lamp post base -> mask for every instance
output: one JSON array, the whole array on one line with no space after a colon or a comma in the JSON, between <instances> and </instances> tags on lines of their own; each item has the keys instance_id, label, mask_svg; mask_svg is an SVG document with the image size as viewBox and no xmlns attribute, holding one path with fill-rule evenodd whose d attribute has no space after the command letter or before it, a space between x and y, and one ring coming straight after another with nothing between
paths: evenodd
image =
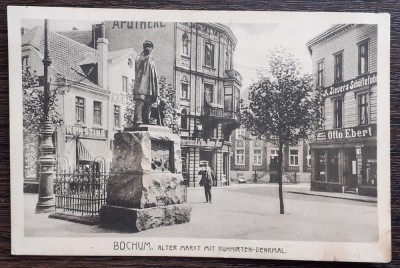
<instances>
[{"instance_id":1,"label":"lamp post base","mask_svg":"<svg viewBox=\"0 0 400 268\"><path fill-rule=\"evenodd\" d=\"M39 197L39 199L36 205L35 213L38 214L40 214L54 212L55 208L54 196L51 196L47 197Z\"/></svg>"}]
</instances>

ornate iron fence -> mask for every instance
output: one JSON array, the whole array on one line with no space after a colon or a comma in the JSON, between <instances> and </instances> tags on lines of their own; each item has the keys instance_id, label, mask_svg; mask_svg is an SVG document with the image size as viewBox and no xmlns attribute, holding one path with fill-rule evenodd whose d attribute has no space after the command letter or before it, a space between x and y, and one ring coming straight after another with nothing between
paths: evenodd
<instances>
[{"instance_id":1,"label":"ornate iron fence","mask_svg":"<svg viewBox=\"0 0 400 268\"><path fill-rule=\"evenodd\" d=\"M55 187L55 195L56 211L60 211L67 213L86 215L92 215L90 216L98 215L101 206L106 203L107 189L107 184L109 176L109 172L101 171L98 165L94 165L76 168L71 171L60 171L56 174Z\"/></svg>"}]
</instances>

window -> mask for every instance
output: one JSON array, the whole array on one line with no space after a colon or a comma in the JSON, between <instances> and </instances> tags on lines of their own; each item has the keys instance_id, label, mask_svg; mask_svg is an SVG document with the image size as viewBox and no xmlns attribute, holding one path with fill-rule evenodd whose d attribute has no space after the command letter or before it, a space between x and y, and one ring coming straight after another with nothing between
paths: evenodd
<instances>
[{"instance_id":1,"label":"window","mask_svg":"<svg viewBox=\"0 0 400 268\"><path fill-rule=\"evenodd\" d=\"M182 53L185 55L189 55L189 40L187 35L185 34L183 34L182 39Z\"/></svg>"},{"instance_id":2,"label":"window","mask_svg":"<svg viewBox=\"0 0 400 268\"><path fill-rule=\"evenodd\" d=\"M245 136L245 130L243 129L237 129L236 132L236 139L241 140L243 140Z\"/></svg>"},{"instance_id":3,"label":"window","mask_svg":"<svg viewBox=\"0 0 400 268\"><path fill-rule=\"evenodd\" d=\"M307 161L307 165L310 166L311 166L312 161L311 156L311 150L310 146L308 146Z\"/></svg>"},{"instance_id":4,"label":"window","mask_svg":"<svg viewBox=\"0 0 400 268\"><path fill-rule=\"evenodd\" d=\"M188 99L188 84L186 83L182 83L181 86L181 98Z\"/></svg>"},{"instance_id":5,"label":"window","mask_svg":"<svg viewBox=\"0 0 400 268\"><path fill-rule=\"evenodd\" d=\"M343 100L341 99L337 99L335 100L334 101L334 127L337 128L342 128L342 124L343 110Z\"/></svg>"},{"instance_id":6,"label":"window","mask_svg":"<svg viewBox=\"0 0 400 268\"><path fill-rule=\"evenodd\" d=\"M114 127L120 127L120 106L116 105L114 105L114 112L113 110L114 116Z\"/></svg>"},{"instance_id":7,"label":"window","mask_svg":"<svg viewBox=\"0 0 400 268\"><path fill-rule=\"evenodd\" d=\"M128 78L126 76L122 76L122 91L124 92L128 92Z\"/></svg>"},{"instance_id":8,"label":"window","mask_svg":"<svg viewBox=\"0 0 400 268\"><path fill-rule=\"evenodd\" d=\"M129 58L128 61L128 65L131 69L133 66L133 64L132 59Z\"/></svg>"},{"instance_id":9,"label":"window","mask_svg":"<svg viewBox=\"0 0 400 268\"><path fill-rule=\"evenodd\" d=\"M76 121L78 123L84 123L85 121L85 99L80 97L76 97L75 107L75 111Z\"/></svg>"},{"instance_id":10,"label":"window","mask_svg":"<svg viewBox=\"0 0 400 268\"><path fill-rule=\"evenodd\" d=\"M238 165L243 165L245 164L244 157L244 149L240 149L236 150L235 164Z\"/></svg>"},{"instance_id":11,"label":"window","mask_svg":"<svg viewBox=\"0 0 400 268\"><path fill-rule=\"evenodd\" d=\"M187 110L185 109L183 109L181 113L181 128L184 129L188 129L188 123Z\"/></svg>"},{"instance_id":12,"label":"window","mask_svg":"<svg viewBox=\"0 0 400 268\"><path fill-rule=\"evenodd\" d=\"M204 64L209 67L214 67L214 45L209 43L206 43L205 46L205 57Z\"/></svg>"},{"instance_id":13,"label":"window","mask_svg":"<svg viewBox=\"0 0 400 268\"><path fill-rule=\"evenodd\" d=\"M289 165L292 166L297 166L299 165L298 158L298 150L289 150Z\"/></svg>"},{"instance_id":14,"label":"window","mask_svg":"<svg viewBox=\"0 0 400 268\"><path fill-rule=\"evenodd\" d=\"M225 65L225 70L230 70L231 68L231 60L230 53L228 52L226 52Z\"/></svg>"},{"instance_id":15,"label":"window","mask_svg":"<svg viewBox=\"0 0 400 268\"><path fill-rule=\"evenodd\" d=\"M261 149L256 149L254 150L253 159L253 165L261 165L262 153Z\"/></svg>"},{"instance_id":16,"label":"window","mask_svg":"<svg viewBox=\"0 0 400 268\"><path fill-rule=\"evenodd\" d=\"M102 103L100 102L94 101L93 112L93 123L96 125L100 125L102 124L101 119L102 121Z\"/></svg>"},{"instance_id":17,"label":"window","mask_svg":"<svg viewBox=\"0 0 400 268\"><path fill-rule=\"evenodd\" d=\"M324 85L324 62L322 61L317 64L318 72L317 87L323 87Z\"/></svg>"},{"instance_id":18,"label":"window","mask_svg":"<svg viewBox=\"0 0 400 268\"><path fill-rule=\"evenodd\" d=\"M367 93L363 93L358 95L358 109L359 123L360 125L364 125L368 124L368 104Z\"/></svg>"},{"instance_id":19,"label":"window","mask_svg":"<svg viewBox=\"0 0 400 268\"><path fill-rule=\"evenodd\" d=\"M29 56L25 55L27 56L23 56L22 59L22 67L24 71L29 65Z\"/></svg>"},{"instance_id":20,"label":"window","mask_svg":"<svg viewBox=\"0 0 400 268\"><path fill-rule=\"evenodd\" d=\"M207 105L211 103L213 103L213 96L214 86L210 84L204 84L204 99L205 103L203 104Z\"/></svg>"},{"instance_id":21,"label":"window","mask_svg":"<svg viewBox=\"0 0 400 268\"><path fill-rule=\"evenodd\" d=\"M335 55L334 70L335 79L334 80L335 83L344 81L343 80L343 53L339 53Z\"/></svg>"},{"instance_id":22,"label":"window","mask_svg":"<svg viewBox=\"0 0 400 268\"><path fill-rule=\"evenodd\" d=\"M358 71L359 75L364 74L368 72L368 41L364 41L363 43L359 44L358 51L359 56L358 59Z\"/></svg>"}]
</instances>

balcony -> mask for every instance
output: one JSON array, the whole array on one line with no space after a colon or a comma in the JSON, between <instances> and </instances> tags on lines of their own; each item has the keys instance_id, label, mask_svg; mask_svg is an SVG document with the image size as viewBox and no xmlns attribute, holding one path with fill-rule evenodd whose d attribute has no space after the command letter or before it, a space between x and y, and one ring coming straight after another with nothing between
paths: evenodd
<instances>
[{"instance_id":1,"label":"balcony","mask_svg":"<svg viewBox=\"0 0 400 268\"><path fill-rule=\"evenodd\" d=\"M222 107L216 107L209 105L211 106L205 107L203 107L202 111L202 115L206 116L215 117L224 117L224 112Z\"/></svg>"},{"instance_id":2,"label":"balcony","mask_svg":"<svg viewBox=\"0 0 400 268\"><path fill-rule=\"evenodd\" d=\"M242 77L239 72L233 69L229 69L231 70L226 70L225 72L227 76L227 78L235 79L241 83L242 81Z\"/></svg>"}]
</instances>

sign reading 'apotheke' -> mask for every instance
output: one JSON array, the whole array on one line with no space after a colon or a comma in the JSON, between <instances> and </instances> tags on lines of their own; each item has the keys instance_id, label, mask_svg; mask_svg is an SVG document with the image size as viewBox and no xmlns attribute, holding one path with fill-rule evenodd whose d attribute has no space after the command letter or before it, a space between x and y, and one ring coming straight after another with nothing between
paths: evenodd
<instances>
[{"instance_id":1,"label":"sign reading 'apotheke'","mask_svg":"<svg viewBox=\"0 0 400 268\"><path fill-rule=\"evenodd\" d=\"M376 136L376 125L366 125L368 126L364 126L349 128L330 130L325 131L317 132L317 141L334 140L349 139L366 138Z\"/></svg>"},{"instance_id":2,"label":"sign reading 'apotheke'","mask_svg":"<svg viewBox=\"0 0 400 268\"><path fill-rule=\"evenodd\" d=\"M372 85L377 83L377 74L376 72L374 73L366 74L366 75L340 83L337 84L326 89L326 92L328 96L330 96L346 92L347 91L357 89L365 86Z\"/></svg>"}]
</instances>

